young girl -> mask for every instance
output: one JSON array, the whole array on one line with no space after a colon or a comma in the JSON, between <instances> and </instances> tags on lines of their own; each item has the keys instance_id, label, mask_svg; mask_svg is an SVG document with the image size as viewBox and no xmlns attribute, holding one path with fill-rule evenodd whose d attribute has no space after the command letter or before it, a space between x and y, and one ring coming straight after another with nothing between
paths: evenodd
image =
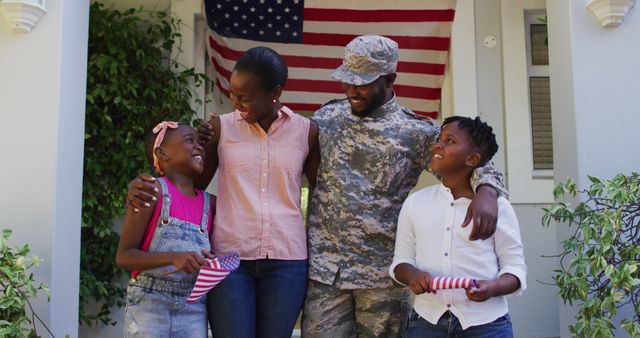
<instances>
[{"instance_id":1,"label":"young girl","mask_svg":"<svg viewBox=\"0 0 640 338\"><path fill-rule=\"evenodd\" d=\"M236 111L219 117L214 114L209 122L203 121L197 130L206 150L205 168L196 185L205 188L218 170L218 213L215 219L213 248L216 252L239 251L242 260L240 266L208 294L208 313L213 337L265 337L274 338L291 337L292 331L305 299L308 273L306 233L300 206L300 191L303 171L312 187L315 183L316 172L319 161L318 128L315 123L293 112L279 102L287 77L288 69L281 56L269 48L257 47L248 50L237 62L230 78L231 96ZM131 187L129 197L135 207L143 208L151 187L141 176Z\"/></svg>"},{"instance_id":2,"label":"young girl","mask_svg":"<svg viewBox=\"0 0 640 338\"><path fill-rule=\"evenodd\" d=\"M127 304L125 312L125 337L207 337L206 307L204 298L194 303L185 303L194 285L198 270L204 262L201 254L206 254L209 259L211 222L214 212L213 199L209 194L194 188L194 178L202 172L204 167L204 151L198 140L195 130L189 126L165 121L157 125L152 132L157 134L153 148L154 167L162 175L154 184L155 192L149 206L137 212L127 210L116 256L118 267L133 270L132 277L127 289Z\"/></svg>"}]
</instances>

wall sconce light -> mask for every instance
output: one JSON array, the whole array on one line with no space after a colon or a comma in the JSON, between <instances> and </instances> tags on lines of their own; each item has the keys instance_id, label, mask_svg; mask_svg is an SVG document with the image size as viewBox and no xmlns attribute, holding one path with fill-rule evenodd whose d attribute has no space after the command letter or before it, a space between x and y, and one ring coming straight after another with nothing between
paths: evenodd
<instances>
[{"instance_id":1,"label":"wall sconce light","mask_svg":"<svg viewBox=\"0 0 640 338\"><path fill-rule=\"evenodd\" d=\"M0 10L14 31L18 33L29 33L42 16L47 12L45 8L45 0L0 0Z\"/></svg>"},{"instance_id":2,"label":"wall sconce light","mask_svg":"<svg viewBox=\"0 0 640 338\"><path fill-rule=\"evenodd\" d=\"M586 6L587 8L604 28L611 28L618 27L624 19L627 13L635 4L637 0L590 0Z\"/></svg>"}]
</instances>

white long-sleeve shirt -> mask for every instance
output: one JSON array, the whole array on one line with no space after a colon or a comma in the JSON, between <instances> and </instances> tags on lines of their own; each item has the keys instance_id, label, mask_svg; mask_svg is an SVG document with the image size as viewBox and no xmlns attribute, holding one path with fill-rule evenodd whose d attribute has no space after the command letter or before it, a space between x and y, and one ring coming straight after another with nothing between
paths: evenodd
<instances>
[{"instance_id":1,"label":"white long-sleeve shirt","mask_svg":"<svg viewBox=\"0 0 640 338\"><path fill-rule=\"evenodd\" d=\"M407 263L434 276L464 277L488 280L493 280L506 273L516 276L520 282L520 288L515 294L521 293L526 287L526 268L518 223L514 210L508 201L501 196L498 200L498 218L496 233L486 240L469 241L469 235L473 226L461 227L471 200L467 198L454 199L449 189L440 184L425 188L409 196L404 203L399 216L394 258L390 270L391 277L395 280L394 268L401 263ZM474 302L467 298L464 289L438 290L436 294L426 293L416 296L414 308L419 315L434 325L448 309L458 318L463 329L491 322L509 312L505 296L493 297L483 302Z\"/></svg>"}]
</instances>

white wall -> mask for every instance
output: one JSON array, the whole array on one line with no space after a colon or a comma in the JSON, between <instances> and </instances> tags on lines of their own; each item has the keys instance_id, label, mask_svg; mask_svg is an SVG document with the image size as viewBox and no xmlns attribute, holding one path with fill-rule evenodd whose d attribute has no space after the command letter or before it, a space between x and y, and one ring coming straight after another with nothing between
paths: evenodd
<instances>
[{"instance_id":1,"label":"white wall","mask_svg":"<svg viewBox=\"0 0 640 338\"><path fill-rule=\"evenodd\" d=\"M77 337L79 272L81 194L83 155L87 44L89 1L60 0L47 2L47 12L30 34L16 34L11 31L3 16L0 20L0 115L4 127L0 135L0 151L3 157L0 172L0 227L8 227L14 230L12 241L17 244L29 243L34 254L46 260L35 272L36 279L49 285L52 295L50 304L41 296L36 302L36 310L56 336ZM45 331L40 327L38 332L43 335Z\"/></svg>"},{"instance_id":2,"label":"white wall","mask_svg":"<svg viewBox=\"0 0 640 338\"><path fill-rule=\"evenodd\" d=\"M515 35L519 29L524 39L524 26L503 21L503 5L523 5L522 0L475 0L475 38L477 79L475 83L477 92L478 108L481 117L493 127L500 148L494 159L497 169L510 176L515 169L507 158L512 146L509 137L507 121L515 119L511 111L506 109L505 102L514 98L508 89L506 91L507 82L514 81L512 66L504 60L505 52L516 53L515 47L505 40L505 31ZM552 337L558 335L559 330L557 302L558 296L555 288L539 282L552 282L550 271L558 266L554 260L540 257L555 253L556 249L555 232L541 227L542 205L534 204L535 200L525 198L518 201L511 200L519 221L528 270L527 279L528 287L522 296L509 298L509 306L516 337ZM496 37L496 45L492 47L483 44L486 37ZM509 183L508 188L513 195L514 186ZM524 15L521 10L514 15ZM525 58L524 49L520 55Z\"/></svg>"},{"instance_id":3,"label":"white wall","mask_svg":"<svg viewBox=\"0 0 640 338\"><path fill-rule=\"evenodd\" d=\"M609 178L621 172L639 171L640 155L640 143L637 139L640 99L638 92L640 85L640 12L637 6L628 13L627 17L620 27L611 29L602 29L585 7L585 1L577 0L565 1L547 0L548 17L551 83L551 98L553 125L554 169L557 181L569 176L574 177L581 188L588 186L587 175ZM567 325L574 322L572 310L560 303L562 336L568 336ZM558 240L569 237L569 229L561 225L557 228Z\"/></svg>"}]
</instances>

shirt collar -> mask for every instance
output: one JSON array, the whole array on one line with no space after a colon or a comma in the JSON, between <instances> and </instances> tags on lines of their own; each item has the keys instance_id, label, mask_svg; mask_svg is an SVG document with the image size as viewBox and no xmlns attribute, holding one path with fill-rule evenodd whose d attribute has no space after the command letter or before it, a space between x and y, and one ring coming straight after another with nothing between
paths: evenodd
<instances>
[{"instance_id":1,"label":"shirt collar","mask_svg":"<svg viewBox=\"0 0 640 338\"><path fill-rule=\"evenodd\" d=\"M282 106L278 113L279 113L278 117L280 117L283 115L289 118L291 118L294 113L291 109L284 105L282 105ZM282 113L284 114L281 114Z\"/></svg>"}]
</instances>

